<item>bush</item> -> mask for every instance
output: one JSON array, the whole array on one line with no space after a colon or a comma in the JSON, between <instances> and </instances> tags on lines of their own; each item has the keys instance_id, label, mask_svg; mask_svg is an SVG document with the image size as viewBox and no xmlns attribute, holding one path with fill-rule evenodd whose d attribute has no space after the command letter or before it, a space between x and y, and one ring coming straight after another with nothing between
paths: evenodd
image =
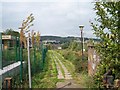
<instances>
[{"instance_id":1,"label":"bush","mask_svg":"<svg viewBox=\"0 0 120 90\"><path fill-rule=\"evenodd\" d=\"M82 57L80 55L76 54L77 52L69 50L63 50L59 52L63 55L63 56L65 59L70 61L74 64L75 68L75 70L78 74L79 73L82 71L86 71L87 73L87 54L84 55L84 58L82 62Z\"/></svg>"},{"instance_id":2,"label":"bush","mask_svg":"<svg viewBox=\"0 0 120 90\"><path fill-rule=\"evenodd\" d=\"M91 88L91 90L93 90L93 88L96 88L96 85L94 81L93 77L88 76L88 74L87 73L83 71L84 72L82 72L79 74L77 74L77 78L76 78L78 83L84 88Z\"/></svg>"}]
</instances>

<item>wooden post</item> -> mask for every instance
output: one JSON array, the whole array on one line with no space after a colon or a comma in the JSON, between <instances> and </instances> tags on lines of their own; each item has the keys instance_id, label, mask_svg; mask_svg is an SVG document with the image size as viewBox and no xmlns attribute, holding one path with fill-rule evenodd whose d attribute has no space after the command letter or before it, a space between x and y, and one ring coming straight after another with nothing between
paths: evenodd
<instances>
[{"instance_id":1,"label":"wooden post","mask_svg":"<svg viewBox=\"0 0 120 90\"><path fill-rule=\"evenodd\" d=\"M12 88L12 78L10 77L6 78L5 77L4 84L4 88L8 90L11 90Z\"/></svg>"},{"instance_id":2,"label":"wooden post","mask_svg":"<svg viewBox=\"0 0 120 90\"><path fill-rule=\"evenodd\" d=\"M20 68L20 81L22 84L23 74L23 50L22 49L24 48L20 47L20 63L21 61Z\"/></svg>"}]
</instances>

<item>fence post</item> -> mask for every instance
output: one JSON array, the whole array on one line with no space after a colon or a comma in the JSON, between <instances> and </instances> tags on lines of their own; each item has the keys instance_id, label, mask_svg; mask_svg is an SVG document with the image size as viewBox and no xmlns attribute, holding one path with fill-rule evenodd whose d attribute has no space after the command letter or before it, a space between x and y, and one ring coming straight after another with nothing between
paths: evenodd
<instances>
[{"instance_id":1,"label":"fence post","mask_svg":"<svg viewBox=\"0 0 120 90\"><path fill-rule=\"evenodd\" d=\"M7 41L7 45L8 45L6 50L7 56L6 57L8 62L9 58L9 54L8 56L9 53L10 43L10 41Z\"/></svg>"},{"instance_id":2,"label":"fence post","mask_svg":"<svg viewBox=\"0 0 120 90\"><path fill-rule=\"evenodd\" d=\"M11 90L12 88L12 78L11 77L7 77L6 79L5 77L4 84L6 86L2 87L6 89L4 90Z\"/></svg>"},{"instance_id":3,"label":"fence post","mask_svg":"<svg viewBox=\"0 0 120 90\"><path fill-rule=\"evenodd\" d=\"M44 63L44 47L42 45L42 69L43 71Z\"/></svg>"},{"instance_id":4,"label":"fence post","mask_svg":"<svg viewBox=\"0 0 120 90\"><path fill-rule=\"evenodd\" d=\"M0 72L2 69L2 34L0 32ZM0 75L0 89L2 89L2 72Z\"/></svg>"},{"instance_id":5,"label":"fence post","mask_svg":"<svg viewBox=\"0 0 120 90\"><path fill-rule=\"evenodd\" d=\"M18 36L18 59L20 62L20 38Z\"/></svg>"},{"instance_id":6,"label":"fence post","mask_svg":"<svg viewBox=\"0 0 120 90\"><path fill-rule=\"evenodd\" d=\"M17 35L15 38L15 51L16 57L16 61L18 61L18 57L17 48Z\"/></svg>"},{"instance_id":7,"label":"fence post","mask_svg":"<svg viewBox=\"0 0 120 90\"><path fill-rule=\"evenodd\" d=\"M36 52L35 47L33 47L34 51L34 64L33 68L34 74L36 71L36 53L35 55Z\"/></svg>"},{"instance_id":8,"label":"fence post","mask_svg":"<svg viewBox=\"0 0 120 90\"><path fill-rule=\"evenodd\" d=\"M20 47L20 63L21 61L20 68L20 82L22 83L23 70L23 63L22 62L23 58L23 54L22 47Z\"/></svg>"}]
</instances>

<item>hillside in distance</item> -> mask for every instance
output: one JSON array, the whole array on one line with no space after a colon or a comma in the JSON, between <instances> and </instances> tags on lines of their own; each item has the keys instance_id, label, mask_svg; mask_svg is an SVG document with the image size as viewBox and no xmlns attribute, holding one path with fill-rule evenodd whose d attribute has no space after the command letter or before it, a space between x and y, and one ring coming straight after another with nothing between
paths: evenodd
<instances>
[{"instance_id":1,"label":"hillside in distance","mask_svg":"<svg viewBox=\"0 0 120 90\"><path fill-rule=\"evenodd\" d=\"M79 41L81 38L80 37L76 37L70 36L66 37L54 36L41 36L41 41L48 40L53 40L60 41L60 43L71 42L69 41L75 40ZM86 38L85 36L84 41L89 40L99 41L99 39L90 38Z\"/></svg>"}]
</instances>

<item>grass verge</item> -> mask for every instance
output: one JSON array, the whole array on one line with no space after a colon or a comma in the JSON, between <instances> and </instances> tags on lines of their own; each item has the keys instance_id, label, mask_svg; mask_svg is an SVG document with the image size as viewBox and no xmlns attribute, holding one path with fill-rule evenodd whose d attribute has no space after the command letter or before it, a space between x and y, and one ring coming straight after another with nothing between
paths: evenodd
<instances>
[{"instance_id":1,"label":"grass verge","mask_svg":"<svg viewBox=\"0 0 120 90\"><path fill-rule=\"evenodd\" d=\"M62 67L62 66L59 61L60 60L56 52L54 51L53 50L54 56L55 58L53 59L56 59L57 62L60 67L60 69L62 73L62 74L65 78L65 73Z\"/></svg>"},{"instance_id":2,"label":"grass verge","mask_svg":"<svg viewBox=\"0 0 120 90\"><path fill-rule=\"evenodd\" d=\"M68 70L72 75L73 79L79 84L81 84L79 85L83 88L95 88L96 86L94 82L93 77L88 76L88 73L84 71L83 71L80 73L76 73L75 71L75 67L72 62L64 58L62 54L60 54L64 52L64 50L60 50L59 52L58 50L56 51L57 55L56 53L57 56L62 62Z\"/></svg>"},{"instance_id":3,"label":"grass verge","mask_svg":"<svg viewBox=\"0 0 120 90\"><path fill-rule=\"evenodd\" d=\"M46 60L47 64L46 62L45 67L46 69L42 72L37 74L31 79L33 80L32 84L32 88L55 88L56 86L57 80L58 82L57 76L57 72L56 68L55 63L51 56L52 56L51 53L51 51L48 51Z\"/></svg>"}]
</instances>

